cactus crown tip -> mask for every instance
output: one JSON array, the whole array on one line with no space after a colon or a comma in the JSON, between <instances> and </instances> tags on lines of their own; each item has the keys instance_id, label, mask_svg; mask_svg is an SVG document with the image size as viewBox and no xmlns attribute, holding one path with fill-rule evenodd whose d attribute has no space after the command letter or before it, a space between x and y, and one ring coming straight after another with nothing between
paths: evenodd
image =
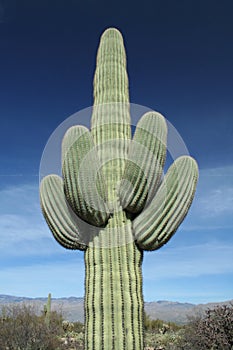
<instances>
[{"instance_id":1,"label":"cactus crown tip","mask_svg":"<svg viewBox=\"0 0 233 350\"><path fill-rule=\"evenodd\" d=\"M103 33L101 37L103 39L113 37L118 37L122 39L123 39L122 35L120 31L120 30L115 27L110 27L106 29Z\"/></svg>"},{"instance_id":2,"label":"cactus crown tip","mask_svg":"<svg viewBox=\"0 0 233 350\"><path fill-rule=\"evenodd\" d=\"M196 159L191 156L186 154L187 155L182 155L178 157L175 161L175 162L179 162L184 160L191 165L192 165L197 168L198 171L198 164L196 160Z\"/></svg>"}]
</instances>

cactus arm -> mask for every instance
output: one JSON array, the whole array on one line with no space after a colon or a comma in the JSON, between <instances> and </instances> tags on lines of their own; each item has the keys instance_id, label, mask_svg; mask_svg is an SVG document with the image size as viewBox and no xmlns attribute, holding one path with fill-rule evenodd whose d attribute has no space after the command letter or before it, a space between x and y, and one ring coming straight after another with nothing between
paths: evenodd
<instances>
[{"instance_id":1,"label":"cactus arm","mask_svg":"<svg viewBox=\"0 0 233 350\"><path fill-rule=\"evenodd\" d=\"M138 123L134 136L129 148L129 152L122 180L119 189L119 197L123 208L132 213L138 213L144 208L145 204L149 202L154 194L159 184L161 177L166 155L166 144L167 128L165 120L161 114L154 112L149 112L144 114Z\"/></svg>"},{"instance_id":2,"label":"cactus arm","mask_svg":"<svg viewBox=\"0 0 233 350\"><path fill-rule=\"evenodd\" d=\"M105 31L101 37L100 43L97 55L96 68L94 79L94 103L91 124L91 130L95 144L98 146L98 152L108 191L108 197L111 202L116 201L116 187L122 177L124 169L124 164L127 157L128 145L131 138L129 103L128 78L126 68L126 57L122 35L116 28L110 28Z\"/></svg>"},{"instance_id":3,"label":"cactus arm","mask_svg":"<svg viewBox=\"0 0 233 350\"><path fill-rule=\"evenodd\" d=\"M168 171L154 198L151 203L133 222L133 226L136 242L141 249L148 250L154 250L159 248L166 243L171 238L186 215L193 199L196 187L198 176L198 168L194 159L188 156L182 156L175 160L168 170Z\"/></svg>"},{"instance_id":4,"label":"cactus arm","mask_svg":"<svg viewBox=\"0 0 233 350\"><path fill-rule=\"evenodd\" d=\"M77 227L77 218L68 205L64 195L63 188L63 181L59 176L55 175L49 175L44 178L41 183L40 190L40 199L42 211L44 215L46 221L49 227L52 232L55 239L64 247L68 249L74 249L85 250L86 246L83 242L81 235Z\"/></svg>"},{"instance_id":5,"label":"cactus arm","mask_svg":"<svg viewBox=\"0 0 233 350\"><path fill-rule=\"evenodd\" d=\"M92 136L88 129L82 126L72 126L66 133L63 139L62 148L62 170L64 182L64 190L66 198L71 207L78 216L89 223L98 227L104 225L109 217L110 214L106 204L107 200L107 195L106 188L97 153L94 144Z\"/></svg>"}]
</instances>

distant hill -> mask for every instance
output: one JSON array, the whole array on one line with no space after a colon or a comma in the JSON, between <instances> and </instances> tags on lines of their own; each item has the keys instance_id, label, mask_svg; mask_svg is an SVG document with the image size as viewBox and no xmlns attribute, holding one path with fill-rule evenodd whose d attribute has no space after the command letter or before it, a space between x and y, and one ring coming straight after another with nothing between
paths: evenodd
<instances>
[{"instance_id":1,"label":"distant hill","mask_svg":"<svg viewBox=\"0 0 233 350\"><path fill-rule=\"evenodd\" d=\"M233 300L229 301L221 302L194 305L196 304L165 301L149 302L145 302L145 312L149 315L151 319L160 319L166 321L175 322L181 324L187 323L187 316L203 313L207 308L212 308L216 306L216 305L233 303ZM83 305L84 299L80 297L69 297L67 298L52 298L52 309L62 312L64 318L70 321L84 321L84 312ZM43 307L47 300L47 298L35 298L21 297L5 295L0 295L0 310L2 305L17 303L23 303L27 304L34 305L37 311L39 312L43 310Z\"/></svg>"},{"instance_id":2,"label":"distant hill","mask_svg":"<svg viewBox=\"0 0 233 350\"><path fill-rule=\"evenodd\" d=\"M158 318L167 322L174 322L180 324L184 324L188 322L188 317L196 315L203 314L205 310L214 308L218 305L227 304L233 303L233 299L228 301L202 304L197 304L197 305L189 303L184 303L167 301L147 302L145 304L145 312L149 315L151 319L156 319Z\"/></svg>"}]
</instances>

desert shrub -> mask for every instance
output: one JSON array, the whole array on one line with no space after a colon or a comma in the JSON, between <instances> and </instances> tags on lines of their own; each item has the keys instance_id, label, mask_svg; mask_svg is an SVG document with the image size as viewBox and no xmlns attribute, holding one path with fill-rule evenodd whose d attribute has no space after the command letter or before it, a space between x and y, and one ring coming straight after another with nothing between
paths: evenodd
<instances>
[{"instance_id":1,"label":"desert shrub","mask_svg":"<svg viewBox=\"0 0 233 350\"><path fill-rule=\"evenodd\" d=\"M153 331L158 332L161 327L162 329L162 327L164 323L163 321L158 319L156 320L152 320L149 315L144 312L144 327L145 331Z\"/></svg>"},{"instance_id":2,"label":"desert shrub","mask_svg":"<svg viewBox=\"0 0 233 350\"><path fill-rule=\"evenodd\" d=\"M145 331L147 331L155 333L165 333L168 331L173 331L175 332L181 329L184 326L179 325L174 322L166 322L162 320L158 319L151 319L149 315L144 312L144 327Z\"/></svg>"},{"instance_id":3,"label":"desert shrub","mask_svg":"<svg viewBox=\"0 0 233 350\"><path fill-rule=\"evenodd\" d=\"M84 325L80 322L71 322L67 320L62 321L62 325L64 333L62 337L60 338L61 342L61 349L64 350L71 350L69 349L78 350L84 350Z\"/></svg>"},{"instance_id":4,"label":"desert shrub","mask_svg":"<svg viewBox=\"0 0 233 350\"><path fill-rule=\"evenodd\" d=\"M51 320L49 326L46 323L43 315L39 316L33 306L21 304L4 306L1 311L0 318L0 349L17 350L58 350L60 342L58 336L61 332L61 315L55 312L51 312Z\"/></svg>"},{"instance_id":5,"label":"desert shrub","mask_svg":"<svg viewBox=\"0 0 233 350\"><path fill-rule=\"evenodd\" d=\"M74 327L73 331L76 333L83 333L84 331L84 324L82 322L78 321L74 322L73 323Z\"/></svg>"},{"instance_id":6,"label":"desert shrub","mask_svg":"<svg viewBox=\"0 0 233 350\"><path fill-rule=\"evenodd\" d=\"M84 350L84 333L80 332L80 333L69 332L64 335L64 336L60 338L61 342L61 350L71 350L69 349L76 350Z\"/></svg>"},{"instance_id":7,"label":"desert shrub","mask_svg":"<svg viewBox=\"0 0 233 350\"><path fill-rule=\"evenodd\" d=\"M146 332L145 335L145 344L147 347L151 347L157 350L157 349L164 350L181 350L180 343L181 345L182 335L182 328L181 330L175 331L169 331L163 334L164 333L160 333Z\"/></svg>"},{"instance_id":8,"label":"desert shrub","mask_svg":"<svg viewBox=\"0 0 233 350\"><path fill-rule=\"evenodd\" d=\"M193 350L231 350L233 347L233 304L227 305L217 306L213 309L209 309L205 312L204 316L197 316L190 319L189 324L186 326L183 337L183 341L181 349L188 350L192 349Z\"/></svg>"},{"instance_id":9,"label":"desert shrub","mask_svg":"<svg viewBox=\"0 0 233 350\"><path fill-rule=\"evenodd\" d=\"M153 320L145 313L144 316L145 338L145 346L150 347L155 349L166 350L180 350L179 344L180 344L182 337L182 329L183 327L173 322L165 322L159 319Z\"/></svg>"}]
</instances>

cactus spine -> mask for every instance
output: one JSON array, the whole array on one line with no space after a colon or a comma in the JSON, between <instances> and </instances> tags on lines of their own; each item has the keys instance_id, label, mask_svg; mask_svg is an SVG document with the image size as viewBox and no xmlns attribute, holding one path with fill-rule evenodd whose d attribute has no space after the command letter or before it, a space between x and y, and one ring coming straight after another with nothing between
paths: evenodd
<instances>
[{"instance_id":1,"label":"cactus spine","mask_svg":"<svg viewBox=\"0 0 233 350\"><path fill-rule=\"evenodd\" d=\"M193 158L186 156L180 157L172 165L161 182L162 170L165 162L167 129L165 119L159 113L149 112L142 116L137 126L133 139L131 140L128 81L126 69L126 58L122 35L117 29L109 28L102 34L97 55L97 62L94 80L94 103L91 124L91 131L81 126L75 126L68 130L64 137L62 145L62 171L63 179L56 175L49 175L42 180L40 189L41 207L46 220L56 240L65 248L85 250L85 350L108 350L112 349L143 350L143 304L141 264L144 250L154 250L159 248L169 240L185 217L193 199L198 175L197 165Z\"/></svg>"}]
</instances>

